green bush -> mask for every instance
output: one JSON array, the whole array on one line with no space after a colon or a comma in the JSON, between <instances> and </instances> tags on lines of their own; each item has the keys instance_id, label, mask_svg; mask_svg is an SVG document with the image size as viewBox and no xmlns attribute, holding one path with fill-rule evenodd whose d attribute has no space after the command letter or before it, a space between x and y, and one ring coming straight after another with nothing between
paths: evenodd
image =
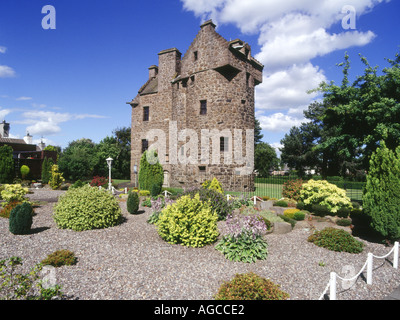
<instances>
[{"instance_id":1,"label":"green bush","mask_svg":"<svg viewBox=\"0 0 400 320\"><path fill-rule=\"evenodd\" d=\"M54 267L60 267L64 265L73 265L77 262L77 258L75 257L74 253L68 250L59 250L50 254L43 260L40 262L44 265L50 265Z\"/></svg>"},{"instance_id":2,"label":"green bush","mask_svg":"<svg viewBox=\"0 0 400 320\"><path fill-rule=\"evenodd\" d=\"M400 146L394 151L388 149L383 141L380 146L371 156L369 171L367 175L367 181L363 197L363 208L365 212L371 219L371 227L387 240L396 240L400 238Z\"/></svg>"},{"instance_id":3,"label":"green bush","mask_svg":"<svg viewBox=\"0 0 400 320\"><path fill-rule=\"evenodd\" d=\"M30 168L26 165L22 165L20 168L20 172L23 180L24 179L25 179L29 173L30 172Z\"/></svg>"},{"instance_id":4,"label":"green bush","mask_svg":"<svg viewBox=\"0 0 400 320\"><path fill-rule=\"evenodd\" d=\"M327 206L323 205L313 204L311 207L311 211L314 215L322 217L327 216L325 215L330 215L331 213L330 209Z\"/></svg>"},{"instance_id":5,"label":"green bush","mask_svg":"<svg viewBox=\"0 0 400 320\"><path fill-rule=\"evenodd\" d=\"M303 221L305 219L306 213L303 211L299 211L295 213L293 217L294 220L299 221Z\"/></svg>"},{"instance_id":6,"label":"green bush","mask_svg":"<svg viewBox=\"0 0 400 320\"><path fill-rule=\"evenodd\" d=\"M139 197L137 192L132 192L131 190L128 194L128 198L126 203L127 205L127 211L131 214L137 214L139 207Z\"/></svg>"},{"instance_id":7,"label":"green bush","mask_svg":"<svg viewBox=\"0 0 400 320\"><path fill-rule=\"evenodd\" d=\"M24 235L30 232L33 221L33 210L31 204L27 202L25 202L19 205L18 205L13 209L11 211L9 219L9 231L16 235Z\"/></svg>"},{"instance_id":8,"label":"green bush","mask_svg":"<svg viewBox=\"0 0 400 320\"><path fill-rule=\"evenodd\" d=\"M342 218L344 219L340 219L335 223L340 226L344 226L346 227L351 225L352 224L352 220L350 219Z\"/></svg>"},{"instance_id":9,"label":"green bush","mask_svg":"<svg viewBox=\"0 0 400 320\"><path fill-rule=\"evenodd\" d=\"M325 248L329 250L340 252L357 253L361 253L363 250L364 244L360 241L354 238L352 235L345 231L340 229L336 229L331 227L328 227L322 230L314 232L313 234L309 236L308 241L313 243L318 246Z\"/></svg>"},{"instance_id":10,"label":"green bush","mask_svg":"<svg viewBox=\"0 0 400 320\"><path fill-rule=\"evenodd\" d=\"M283 207L288 207L288 202L284 200L279 200L275 202L274 205L274 206Z\"/></svg>"},{"instance_id":11,"label":"green bush","mask_svg":"<svg viewBox=\"0 0 400 320\"><path fill-rule=\"evenodd\" d=\"M205 202L209 202L212 209L217 215L219 220L225 220L228 214L232 213L232 203L227 200L225 196L217 191L212 189L207 189L202 188L198 189L192 190L184 194L190 196L192 199L195 195L199 194L200 200Z\"/></svg>"},{"instance_id":12,"label":"green bush","mask_svg":"<svg viewBox=\"0 0 400 320\"><path fill-rule=\"evenodd\" d=\"M14 176L15 169L14 166L13 153L13 149L9 146L0 146L0 184L3 183L12 183Z\"/></svg>"},{"instance_id":13,"label":"green bush","mask_svg":"<svg viewBox=\"0 0 400 320\"><path fill-rule=\"evenodd\" d=\"M58 165L53 164L51 168L51 176L49 182L50 187L54 190L60 189L61 185L65 180L63 177L62 173L59 172L59 168Z\"/></svg>"},{"instance_id":14,"label":"green bush","mask_svg":"<svg viewBox=\"0 0 400 320\"><path fill-rule=\"evenodd\" d=\"M145 190L150 190L154 184L158 184L162 185L164 181L164 171L162 165L158 161L158 157L156 152L153 153L152 150L148 150L143 153L140 162L138 177L139 188Z\"/></svg>"},{"instance_id":15,"label":"green bush","mask_svg":"<svg viewBox=\"0 0 400 320\"><path fill-rule=\"evenodd\" d=\"M60 196L58 203L54 207L54 219L59 228L64 229L71 229L77 231L96 229L100 229L114 226L120 223L122 218L120 208L117 201L112 194L104 190L100 190L97 188L86 185L80 188L70 189L64 195Z\"/></svg>"},{"instance_id":16,"label":"green bush","mask_svg":"<svg viewBox=\"0 0 400 320\"><path fill-rule=\"evenodd\" d=\"M154 183L151 187L151 191L150 193L152 197L156 197L161 194L162 189L162 185L159 181L158 183Z\"/></svg>"},{"instance_id":17,"label":"green bush","mask_svg":"<svg viewBox=\"0 0 400 320\"><path fill-rule=\"evenodd\" d=\"M218 218L217 214L213 212L208 202L201 202L199 194L192 198L188 195L186 196L182 196L176 203L169 205L163 209L156 225L160 236L169 243L176 244L180 244L193 247L202 247L208 244L215 242L218 236L217 222Z\"/></svg>"},{"instance_id":18,"label":"green bush","mask_svg":"<svg viewBox=\"0 0 400 320\"><path fill-rule=\"evenodd\" d=\"M230 281L224 282L219 289L218 293L214 296L216 300L285 300L289 298L289 295L285 292L281 290L279 285L274 284L271 280L263 278L251 272L246 274L236 274L234 278Z\"/></svg>"}]
</instances>

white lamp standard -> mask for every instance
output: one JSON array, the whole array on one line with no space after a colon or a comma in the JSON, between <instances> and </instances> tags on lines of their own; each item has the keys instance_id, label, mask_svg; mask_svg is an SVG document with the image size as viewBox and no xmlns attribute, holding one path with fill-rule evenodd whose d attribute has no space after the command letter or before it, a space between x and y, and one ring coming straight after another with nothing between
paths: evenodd
<instances>
[{"instance_id":1,"label":"white lamp standard","mask_svg":"<svg viewBox=\"0 0 400 320\"><path fill-rule=\"evenodd\" d=\"M135 179L135 187L137 187L137 165L135 164L133 168L134 169Z\"/></svg>"},{"instance_id":2,"label":"white lamp standard","mask_svg":"<svg viewBox=\"0 0 400 320\"><path fill-rule=\"evenodd\" d=\"M111 190L111 184L112 186L111 179L111 166L113 159L110 157L106 159L109 170L109 177L108 190Z\"/></svg>"}]
</instances>

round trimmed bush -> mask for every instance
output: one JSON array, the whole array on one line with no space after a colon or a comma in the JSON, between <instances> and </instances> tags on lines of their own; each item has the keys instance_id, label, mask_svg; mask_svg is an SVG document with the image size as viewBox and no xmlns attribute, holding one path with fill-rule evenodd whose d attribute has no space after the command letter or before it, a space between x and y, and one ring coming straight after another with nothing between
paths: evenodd
<instances>
[{"instance_id":1,"label":"round trimmed bush","mask_svg":"<svg viewBox=\"0 0 400 320\"><path fill-rule=\"evenodd\" d=\"M252 272L244 274L236 274L234 278L230 281L223 283L215 297L216 300L284 300L289 298L289 294L281 290L279 285L274 284L271 280L263 278Z\"/></svg>"},{"instance_id":2,"label":"round trimmed bush","mask_svg":"<svg viewBox=\"0 0 400 320\"><path fill-rule=\"evenodd\" d=\"M11 211L9 219L9 231L16 235L22 235L27 234L30 232L33 221L33 210L31 205L29 202L25 202L19 205L18 205L13 209Z\"/></svg>"},{"instance_id":3,"label":"round trimmed bush","mask_svg":"<svg viewBox=\"0 0 400 320\"><path fill-rule=\"evenodd\" d=\"M219 235L217 225L218 218L217 214L213 211L208 202L204 202L200 200L200 196L197 194L192 199L189 195L180 197L176 203L169 205L163 209L156 224L157 226L159 235L166 241L173 244L180 244L193 247L202 247L215 241Z\"/></svg>"},{"instance_id":4,"label":"round trimmed bush","mask_svg":"<svg viewBox=\"0 0 400 320\"><path fill-rule=\"evenodd\" d=\"M100 190L97 188L86 185L82 187L68 190L64 195L60 197L58 202L54 208L54 219L58 227L62 229L71 229L77 231L81 231L95 229L101 229L114 226L120 223L122 218L121 211L117 201L112 194L104 190Z\"/></svg>"},{"instance_id":5,"label":"round trimmed bush","mask_svg":"<svg viewBox=\"0 0 400 320\"><path fill-rule=\"evenodd\" d=\"M131 191L130 191L128 195L127 204L127 211L131 214L137 214L139 207L139 197L137 192Z\"/></svg>"}]
</instances>

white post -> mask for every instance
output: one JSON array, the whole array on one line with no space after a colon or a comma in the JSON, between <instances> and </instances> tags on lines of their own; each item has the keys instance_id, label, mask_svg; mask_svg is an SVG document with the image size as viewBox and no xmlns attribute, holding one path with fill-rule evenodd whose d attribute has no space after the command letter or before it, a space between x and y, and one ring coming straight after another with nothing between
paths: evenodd
<instances>
[{"instance_id":1,"label":"white post","mask_svg":"<svg viewBox=\"0 0 400 320\"><path fill-rule=\"evenodd\" d=\"M127 189L125 186L124 193L127 194L127 192L128 194Z\"/></svg>"},{"instance_id":2,"label":"white post","mask_svg":"<svg viewBox=\"0 0 400 320\"><path fill-rule=\"evenodd\" d=\"M164 192L164 196L167 197L167 193L168 194L166 189Z\"/></svg>"},{"instance_id":3,"label":"white post","mask_svg":"<svg viewBox=\"0 0 400 320\"><path fill-rule=\"evenodd\" d=\"M396 269L398 269L399 250L399 242L395 242L394 247L394 254L393 267Z\"/></svg>"},{"instance_id":4,"label":"white post","mask_svg":"<svg viewBox=\"0 0 400 320\"><path fill-rule=\"evenodd\" d=\"M254 205L256 205L256 201L257 197L255 195L254 197Z\"/></svg>"},{"instance_id":5,"label":"white post","mask_svg":"<svg viewBox=\"0 0 400 320\"><path fill-rule=\"evenodd\" d=\"M368 285L372 285L372 281L373 263L373 255L372 253L368 253L367 268L367 283Z\"/></svg>"},{"instance_id":6,"label":"white post","mask_svg":"<svg viewBox=\"0 0 400 320\"><path fill-rule=\"evenodd\" d=\"M227 193L227 199L229 202L230 197L229 193L228 195Z\"/></svg>"},{"instance_id":7,"label":"white post","mask_svg":"<svg viewBox=\"0 0 400 320\"><path fill-rule=\"evenodd\" d=\"M331 272L330 275L330 300L336 300L336 274L335 272Z\"/></svg>"}]
</instances>

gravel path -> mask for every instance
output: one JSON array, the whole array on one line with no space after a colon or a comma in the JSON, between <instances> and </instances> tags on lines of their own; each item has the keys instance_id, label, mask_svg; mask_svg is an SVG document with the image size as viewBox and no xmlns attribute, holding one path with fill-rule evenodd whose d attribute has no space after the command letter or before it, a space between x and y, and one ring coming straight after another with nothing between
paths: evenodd
<instances>
[{"instance_id":1,"label":"gravel path","mask_svg":"<svg viewBox=\"0 0 400 320\"><path fill-rule=\"evenodd\" d=\"M270 248L267 260L249 264L229 261L211 245L201 248L189 248L178 245L169 245L158 236L155 226L145 222L151 213L151 209L144 209L143 214L131 215L126 211L126 202L120 203L126 221L118 226L101 230L94 230L79 232L58 229L52 217L54 202L49 202L35 209L32 234L21 236L12 235L8 229L8 219L0 218L0 259L16 256L23 258L25 268L30 268L56 250L67 249L73 251L79 260L75 266L66 266L56 269L57 283L61 285L63 293L73 299L90 300L138 300L143 299L158 300L212 300L223 280L230 280L237 273L254 272L280 285L282 289L287 292L292 300L315 300L319 298L328 284L330 272L334 271L343 276L343 267L350 266L357 274L366 261L368 252L381 256L387 254L391 249L380 244L365 242L365 250L360 254L339 253L320 248L306 241L310 231L303 228L284 235L269 234L265 237ZM338 283L337 300L379 300L384 298L400 285L400 272L391 267L393 254L385 260L374 259L373 286L368 286L362 275L349 289L345 289ZM64 191L48 191L41 188L28 196L32 199L51 199L60 195Z\"/></svg>"}]
</instances>

